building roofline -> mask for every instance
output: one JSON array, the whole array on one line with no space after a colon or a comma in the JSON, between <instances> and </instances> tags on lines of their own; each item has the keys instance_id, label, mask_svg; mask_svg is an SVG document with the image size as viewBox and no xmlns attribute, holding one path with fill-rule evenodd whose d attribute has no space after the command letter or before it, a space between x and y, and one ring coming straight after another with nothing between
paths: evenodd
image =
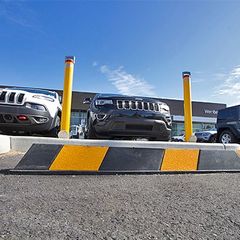
<instances>
[{"instance_id":1,"label":"building roofline","mask_svg":"<svg viewBox=\"0 0 240 240\"><path fill-rule=\"evenodd\" d=\"M205 104L207 103L216 104L221 105L219 104L227 106L227 104L218 102L202 101L192 100L192 103L201 103ZM171 98L155 97L150 97L153 98L159 99L163 100L176 101L183 101L183 99ZM64 90L60 89L44 88L36 87L32 87L30 88L41 89L52 91L62 91ZM89 94L93 95L94 94L99 94L95 92L91 92L85 91L87 92L82 91L78 91L74 90L72 92L76 93ZM6 85L0 85L0 88L11 87L18 87L20 86L12 85L14 86ZM106 94L104 93L98 92L101 94ZM108 94L112 94L114 93L110 93ZM28 88L30 87L25 87ZM24 86L23 88L25 88ZM141 97L140 95L139 97Z\"/></svg>"}]
</instances>

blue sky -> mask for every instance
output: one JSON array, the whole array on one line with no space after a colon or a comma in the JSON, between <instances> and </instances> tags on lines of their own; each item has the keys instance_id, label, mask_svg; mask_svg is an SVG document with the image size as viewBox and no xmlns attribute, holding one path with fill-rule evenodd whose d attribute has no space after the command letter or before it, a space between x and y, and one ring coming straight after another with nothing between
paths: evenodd
<instances>
[{"instance_id":1,"label":"blue sky","mask_svg":"<svg viewBox=\"0 0 240 240\"><path fill-rule=\"evenodd\" d=\"M181 72L186 70L192 73L192 100L219 102L234 105L240 102L240 1L115 1L6 1L0 0L0 84L37 87L59 89L63 89L64 56L69 55L76 55L73 89L79 91L118 93L140 95L149 95L162 97L183 99Z\"/></svg>"}]
</instances>

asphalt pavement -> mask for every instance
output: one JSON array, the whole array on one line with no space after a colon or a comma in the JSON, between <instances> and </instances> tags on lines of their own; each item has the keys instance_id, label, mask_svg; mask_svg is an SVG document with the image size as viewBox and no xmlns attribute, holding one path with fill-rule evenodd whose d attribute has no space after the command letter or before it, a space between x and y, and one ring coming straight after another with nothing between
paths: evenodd
<instances>
[{"instance_id":1,"label":"asphalt pavement","mask_svg":"<svg viewBox=\"0 0 240 240\"><path fill-rule=\"evenodd\" d=\"M90 176L72 175L68 176L18 175L6 175L0 174L0 239L107 239L240 239L240 192L239 188L240 174L233 174L219 173L217 174L194 174L172 175L112 175ZM0 169L12 167L21 159L22 154L12 152L0 156Z\"/></svg>"}]
</instances>

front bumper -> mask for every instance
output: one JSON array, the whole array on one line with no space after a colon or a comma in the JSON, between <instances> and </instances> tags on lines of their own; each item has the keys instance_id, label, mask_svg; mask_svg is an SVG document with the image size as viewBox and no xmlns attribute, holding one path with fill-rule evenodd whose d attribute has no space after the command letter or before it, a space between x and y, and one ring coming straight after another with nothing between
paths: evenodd
<instances>
[{"instance_id":1,"label":"front bumper","mask_svg":"<svg viewBox=\"0 0 240 240\"><path fill-rule=\"evenodd\" d=\"M93 124L95 131L98 136L107 137L134 137L153 138L157 140L167 141L170 140L171 132L171 126L168 126L166 119L164 117L157 119L144 118L124 116L116 116L112 115L108 118L103 120L95 120Z\"/></svg>"},{"instance_id":2,"label":"front bumper","mask_svg":"<svg viewBox=\"0 0 240 240\"><path fill-rule=\"evenodd\" d=\"M35 133L46 132L52 129L53 119L47 111L41 111L28 108L27 108L23 105L24 106L6 105L0 104L0 131L7 132L20 132ZM23 115L27 117L27 120L20 120L19 121L18 116ZM44 121L46 122L41 122Z\"/></svg>"},{"instance_id":3,"label":"front bumper","mask_svg":"<svg viewBox=\"0 0 240 240\"><path fill-rule=\"evenodd\" d=\"M197 142L209 142L210 141L210 137L199 137L198 139L197 137Z\"/></svg>"}]
</instances>

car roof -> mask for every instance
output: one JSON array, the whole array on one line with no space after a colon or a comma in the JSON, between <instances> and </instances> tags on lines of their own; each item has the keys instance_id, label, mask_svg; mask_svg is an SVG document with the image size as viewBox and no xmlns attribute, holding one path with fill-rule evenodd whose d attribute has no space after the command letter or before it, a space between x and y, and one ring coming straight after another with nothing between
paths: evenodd
<instances>
[{"instance_id":1,"label":"car roof","mask_svg":"<svg viewBox=\"0 0 240 240\"><path fill-rule=\"evenodd\" d=\"M219 111L228 111L229 109L238 108L240 107L240 105L237 105L233 106L225 108L218 110Z\"/></svg>"}]
</instances>

